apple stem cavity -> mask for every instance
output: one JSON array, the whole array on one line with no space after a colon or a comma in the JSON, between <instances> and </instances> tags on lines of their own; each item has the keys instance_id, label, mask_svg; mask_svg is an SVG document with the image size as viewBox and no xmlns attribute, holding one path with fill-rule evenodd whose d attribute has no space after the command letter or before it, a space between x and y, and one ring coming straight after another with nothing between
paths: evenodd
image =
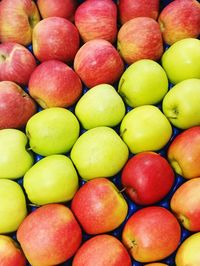
<instances>
[{"instance_id":1,"label":"apple stem cavity","mask_svg":"<svg viewBox=\"0 0 200 266\"><path fill-rule=\"evenodd\" d=\"M182 169L181 168L179 164L176 160L171 160L171 164L173 169L174 169L177 174L182 175L183 175Z\"/></svg>"},{"instance_id":2,"label":"apple stem cavity","mask_svg":"<svg viewBox=\"0 0 200 266\"><path fill-rule=\"evenodd\" d=\"M186 228L190 228L190 224L189 219L185 216L181 214L178 214L177 217L181 224Z\"/></svg>"},{"instance_id":3,"label":"apple stem cavity","mask_svg":"<svg viewBox=\"0 0 200 266\"><path fill-rule=\"evenodd\" d=\"M4 55L0 55L0 62L2 62L6 60L6 56Z\"/></svg>"},{"instance_id":4,"label":"apple stem cavity","mask_svg":"<svg viewBox=\"0 0 200 266\"><path fill-rule=\"evenodd\" d=\"M29 16L28 18L29 24L33 30L33 27L34 29L35 23L36 22L34 18L34 17Z\"/></svg>"}]
</instances>

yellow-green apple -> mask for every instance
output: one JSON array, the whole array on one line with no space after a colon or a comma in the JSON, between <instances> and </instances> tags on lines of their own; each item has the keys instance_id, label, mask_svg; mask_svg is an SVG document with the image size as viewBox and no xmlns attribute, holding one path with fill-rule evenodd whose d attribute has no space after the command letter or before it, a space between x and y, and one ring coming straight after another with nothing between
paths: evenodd
<instances>
[{"instance_id":1,"label":"yellow-green apple","mask_svg":"<svg viewBox=\"0 0 200 266\"><path fill-rule=\"evenodd\" d=\"M29 143L32 150L37 153L41 155L46 156L54 154L58 154L67 153L72 147L76 141L79 135L80 126L78 121L75 115L70 111L64 108L52 107L53 108L48 108L36 114L29 119L26 126L26 133L29 139Z\"/></svg>"},{"instance_id":2,"label":"yellow-green apple","mask_svg":"<svg viewBox=\"0 0 200 266\"><path fill-rule=\"evenodd\" d=\"M75 55L78 50L79 46L79 34L77 29L72 22L64 18L58 17L50 17L42 20L36 25L33 31L32 41L33 45L33 50L34 54L38 59L39 61L44 62L42 61L57 59L66 62L70 62L74 59Z\"/></svg>"},{"instance_id":3,"label":"yellow-green apple","mask_svg":"<svg viewBox=\"0 0 200 266\"><path fill-rule=\"evenodd\" d=\"M178 222L173 214L165 208L157 206L152 206L141 209L133 214L126 223L122 233L122 240L124 244L134 259L140 262L152 262L157 261L163 259L171 254L175 251L178 246L180 240L181 234L181 228Z\"/></svg>"},{"instance_id":4,"label":"yellow-green apple","mask_svg":"<svg viewBox=\"0 0 200 266\"><path fill-rule=\"evenodd\" d=\"M174 173L170 165L165 158L154 152L142 152L132 157L129 161L128 161L123 169L121 179L122 184L126 189L125 191L128 195L134 202L138 204L143 205L153 204L159 201L165 197L172 187L174 180Z\"/></svg>"},{"instance_id":5,"label":"yellow-green apple","mask_svg":"<svg viewBox=\"0 0 200 266\"><path fill-rule=\"evenodd\" d=\"M82 234L81 229L74 216L70 209L65 206L61 204L48 204L37 209L26 217L20 226L17 232L17 239L19 242L26 257L31 265L38 265L42 266L51 265L56 265L61 263L72 257L80 245L82 238Z\"/></svg>"},{"instance_id":6,"label":"yellow-green apple","mask_svg":"<svg viewBox=\"0 0 200 266\"><path fill-rule=\"evenodd\" d=\"M135 108L126 114L121 123L120 128L120 134L123 140L127 145L132 153L138 153L144 151L155 151L160 149L164 147L170 139L172 132L172 128L168 120L160 110L156 107L152 105L146 105L140 106Z\"/></svg>"},{"instance_id":7,"label":"yellow-green apple","mask_svg":"<svg viewBox=\"0 0 200 266\"><path fill-rule=\"evenodd\" d=\"M89 181L80 188L76 193L72 201L71 208L77 219L87 234L99 234L108 232L113 230L120 226L124 221L126 217L128 210L128 206L124 198L120 192L117 188L112 182L105 178L97 178Z\"/></svg>"},{"instance_id":8,"label":"yellow-green apple","mask_svg":"<svg viewBox=\"0 0 200 266\"><path fill-rule=\"evenodd\" d=\"M1 266L11 266L15 265L20 266L26 266L26 259L23 253L19 247L16 241L14 241L11 237L3 235L0 235L0 260Z\"/></svg>"},{"instance_id":9,"label":"yellow-green apple","mask_svg":"<svg viewBox=\"0 0 200 266\"><path fill-rule=\"evenodd\" d=\"M118 80L123 72L124 68L124 64L119 54L113 45L109 42L105 40L101 39L96 39L87 42L79 49L75 57L74 62L74 69L86 86L90 88L103 83L113 84Z\"/></svg>"},{"instance_id":10,"label":"yellow-green apple","mask_svg":"<svg viewBox=\"0 0 200 266\"><path fill-rule=\"evenodd\" d=\"M35 103L25 91L19 86L15 83L10 81L0 81L0 129L7 128L23 128L26 124L29 118L36 113L36 105Z\"/></svg>"},{"instance_id":11,"label":"yellow-green apple","mask_svg":"<svg viewBox=\"0 0 200 266\"><path fill-rule=\"evenodd\" d=\"M129 106L134 107L150 104L156 104L161 101L168 90L168 81L167 76L163 68L156 62L152 60L147 59L143 59L136 62L130 65L121 76L120 81L118 85L118 91L124 100Z\"/></svg>"},{"instance_id":12,"label":"yellow-green apple","mask_svg":"<svg viewBox=\"0 0 200 266\"><path fill-rule=\"evenodd\" d=\"M200 126L196 126L186 130L177 136L170 145L169 147L167 156L170 163L173 168L177 174L181 175L186 178L189 179L193 178L200 177L199 159L200 157Z\"/></svg>"},{"instance_id":13,"label":"yellow-green apple","mask_svg":"<svg viewBox=\"0 0 200 266\"><path fill-rule=\"evenodd\" d=\"M50 60L44 62L35 68L35 69L31 75L29 82L29 92L32 97L38 102L40 106L44 108L55 107L68 107L74 104L79 98L81 94L82 90L82 85L80 79L76 73L68 66L64 63L58 60Z\"/></svg>"},{"instance_id":14,"label":"yellow-green apple","mask_svg":"<svg viewBox=\"0 0 200 266\"><path fill-rule=\"evenodd\" d=\"M77 0L38 0L37 3L38 8L42 17L42 18L53 17L62 17L70 20L71 21L75 20L74 19L74 15L76 8L77 4Z\"/></svg>"},{"instance_id":15,"label":"yellow-green apple","mask_svg":"<svg viewBox=\"0 0 200 266\"><path fill-rule=\"evenodd\" d=\"M26 136L22 131L15 129L1 129L0 132L0 179L3 178L17 179L23 176L33 164L33 157L27 149L27 144L28 140Z\"/></svg>"},{"instance_id":16,"label":"yellow-green apple","mask_svg":"<svg viewBox=\"0 0 200 266\"><path fill-rule=\"evenodd\" d=\"M98 265L104 266L102 265L116 266L120 265L127 266L131 266L131 260L129 255L128 252L120 241L116 238L110 235L102 234L104 235L101 235L95 236L84 243L78 250L78 251L75 256L73 261L72 266L91 266Z\"/></svg>"},{"instance_id":17,"label":"yellow-green apple","mask_svg":"<svg viewBox=\"0 0 200 266\"><path fill-rule=\"evenodd\" d=\"M0 3L0 42L16 42L23 45L27 45L31 43L32 37L32 31L35 26L40 20L39 12L36 5L34 1L28 0L2 0Z\"/></svg>"},{"instance_id":18,"label":"yellow-green apple","mask_svg":"<svg viewBox=\"0 0 200 266\"><path fill-rule=\"evenodd\" d=\"M181 82L175 85L172 89L168 91L163 100L162 105L163 112L172 124L177 127L183 129L187 129L191 127L200 125L200 104L199 106L200 98L200 79L189 79Z\"/></svg>"},{"instance_id":19,"label":"yellow-green apple","mask_svg":"<svg viewBox=\"0 0 200 266\"><path fill-rule=\"evenodd\" d=\"M162 263L152 263L148 264L143 265L145 266L168 266L168 264Z\"/></svg>"},{"instance_id":20,"label":"yellow-green apple","mask_svg":"<svg viewBox=\"0 0 200 266\"><path fill-rule=\"evenodd\" d=\"M121 24L123 24L132 19L138 17L150 17L156 20L158 16L159 10L159 0L133 0L135 1L129 0L119 0L118 3L119 17Z\"/></svg>"},{"instance_id":21,"label":"yellow-green apple","mask_svg":"<svg viewBox=\"0 0 200 266\"><path fill-rule=\"evenodd\" d=\"M15 82L19 84L27 85L31 74L35 68L36 66L36 62L34 57L30 51L23 46L19 44L10 42L8 42L0 44L0 81L6 80L7 81L11 81Z\"/></svg>"},{"instance_id":22,"label":"yellow-green apple","mask_svg":"<svg viewBox=\"0 0 200 266\"><path fill-rule=\"evenodd\" d=\"M26 173L23 180L23 185L25 190L28 197L31 202L37 205L42 205L50 203L54 203L65 202L71 200L78 188L78 176L74 167L71 161L67 156L61 155L52 155L44 158L40 160L29 169Z\"/></svg>"},{"instance_id":23,"label":"yellow-green apple","mask_svg":"<svg viewBox=\"0 0 200 266\"><path fill-rule=\"evenodd\" d=\"M104 39L112 43L116 40L117 32L117 7L115 3L111 0L87 0L82 3L77 9L75 13L75 24L79 31L81 37L84 42L95 39Z\"/></svg>"},{"instance_id":24,"label":"yellow-green apple","mask_svg":"<svg viewBox=\"0 0 200 266\"><path fill-rule=\"evenodd\" d=\"M5 179L0 179L0 234L8 233L16 231L26 216L27 214L26 203L24 194L19 184L11 180ZM1 249L1 244L0 246L0 251Z\"/></svg>"},{"instance_id":25,"label":"yellow-green apple","mask_svg":"<svg viewBox=\"0 0 200 266\"><path fill-rule=\"evenodd\" d=\"M175 214L183 226L190 231L197 232L195 231L200 231L200 192L199 194L200 188L200 176L199 178L195 178L188 181L183 184L176 190L171 199L170 205L172 210Z\"/></svg>"},{"instance_id":26,"label":"yellow-green apple","mask_svg":"<svg viewBox=\"0 0 200 266\"><path fill-rule=\"evenodd\" d=\"M83 179L87 180L99 177L109 177L113 176L119 172L127 161L129 153L126 145L121 139L117 133L112 129L108 127L97 127L87 131L78 138L71 151L71 158L77 169L80 175Z\"/></svg>"},{"instance_id":27,"label":"yellow-green apple","mask_svg":"<svg viewBox=\"0 0 200 266\"><path fill-rule=\"evenodd\" d=\"M175 84L186 79L189 79L196 78L200 79L200 40L193 38L186 38L175 43L167 50L164 53L161 60L163 68L164 68L170 81L174 84ZM176 58L176 60L173 59Z\"/></svg>"},{"instance_id":28,"label":"yellow-green apple","mask_svg":"<svg viewBox=\"0 0 200 266\"><path fill-rule=\"evenodd\" d=\"M159 60L163 53L163 47L162 36L159 25L154 19L147 17L137 17L126 22L119 30L117 38L117 47L120 54L126 63L130 64L141 59L146 59Z\"/></svg>"},{"instance_id":29,"label":"yellow-green apple","mask_svg":"<svg viewBox=\"0 0 200 266\"><path fill-rule=\"evenodd\" d=\"M200 3L195 0L176 0L168 4L161 12L158 19L164 40L167 44L171 45L176 42L182 39L191 37L195 38L199 36L200 32Z\"/></svg>"},{"instance_id":30,"label":"yellow-green apple","mask_svg":"<svg viewBox=\"0 0 200 266\"><path fill-rule=\"evenodd\" d=\"M116 91L115 88L108 84L101 84L94 87L82 96L76 105L75 109L75 113L82 125L86 129L90 129L99 126L103 126L114 127L120 123L125 114L125 107L124 103L122 99Z\"/></svg>"},{"instance_id":31,"label":"yellow-green apple","mask_svg":"<svg viewBox=\"0 0 200 266\"><path fill-rule=\"evenodd\" d=\"M175 260L176 264L176 266L199 266L200 264L200 252L199 254L200 246L200 232L198 232L188 237L180 246L176 254Z\"/></svg>"}]
</instances>

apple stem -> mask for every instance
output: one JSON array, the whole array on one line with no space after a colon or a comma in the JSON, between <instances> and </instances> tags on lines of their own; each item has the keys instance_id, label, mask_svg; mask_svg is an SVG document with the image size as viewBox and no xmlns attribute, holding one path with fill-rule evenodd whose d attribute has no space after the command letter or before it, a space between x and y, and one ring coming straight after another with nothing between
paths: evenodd
<instances>
[{"instance_id":1,"label":"apple stem","mask_svg":"<svg viewBox=\"0 0 200 266\"><path fill-rule=\"evenodd\" d=\"M119 191L119 193L123 193L127 188L128 187L125 187Z\"/></svg>"}]
</instances>

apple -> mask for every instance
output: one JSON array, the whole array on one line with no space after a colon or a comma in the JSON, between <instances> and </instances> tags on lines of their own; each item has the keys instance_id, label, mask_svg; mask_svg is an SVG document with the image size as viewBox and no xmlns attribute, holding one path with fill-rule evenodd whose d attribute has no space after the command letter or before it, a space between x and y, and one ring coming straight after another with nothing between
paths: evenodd
<instances>
[{"instance_id":1,"label":"apple","mask_svg":"<svg viewBox=\"0 0 200 266\"><path fill-rule=\"evenodd\" d=\"M128 106L135 107L143 105L152 104L156 104L161 101L168 90L168 81L167 76L163 68L156 62L152 60L147 59L143 59L136 62L130 65L121 76L120 81L118 85L118 91Z\"/></svg>"},{"instance_id":2,"label":"apple","mask_svg":"<svg viewBox=\"0 0 200 266\"><path fill-rule=\"evenodd\" d=\"M200 79L200 40L193 38L186 38L175 43L168 49L165 51L161 59L162 65L167 74L168 77L171 82L171 83L175 84L187 79L197 78ZM176 60L173 59L176 58Z\"/></svg>"},{"instance_id":3,"label":"apple","mask_svg":"<svg viewBox=\"0 0 200 266\"><path fill-rule=\"evenodd\" d=\"M66 109L62 108L55 107L53 108L49 108L41 111L30 118L27 123L26 128L26 133L29 139L30 146L33 151L41 155L46 156L54 154L58 154L67 153L72 147L76 141L79 135L80 126L78 121L74 114L70 111Z\"/></svg>"},{"instance_id":4,"label":"apple","mask_svg":"<svg viewBox=\"0 0 200 266\"><path fill-rule=\"evenodd\" d=\"M4 43L0 44L0 81L6 80L7 81L12 81L18 83L18 84L27 85L31 74L35 68L36 66L36 62L34 57L30 51L23 46L19 44L10 42L6 42L8 43Z\"/></svg>"},{"instance_id":5,"label":"apple","mask_svg":"<svg viewBox=\"0 0 200 266\"><path fill-rule=\"evenodd\" d=\"M189 179L193 178L200 177L199 159L200 157L200 126L196 126L198 127L193 127L184 131L177 136L176 137L170 145L167 153L168 159L171 165L177 174L181 175L185 178Z\"/></svg>"},{"instance_id":6,"label":"apple","mask_svg":"<svg viewBox=\"0 0 200 266\"><path fill-rule=\"evenodd\" d=\"M123 24L132 19L138 17L150 17L156 20L158 16L159 10L159 0L133 0L135 1L129 0L119 0L118 8L119 10L119 16L121 24Z\"/></svg>"},{"instance_id":7,"label":"apple","mask_svg":"<svg viewBox=\"0 0 200 266\"><path fill-rule=\"evenodd\" d=\"M31 43L32 37L32 31L35 26L40 20L39 12L36 5L34 1L28 0L2 0L0 4L0 43L9 42L16 42L23 45L27 45Z\"/></svg>"},{"instance_id":8,"label":"apple","mask_svg":"<svg viewBox=\"0 0 200 266\"><path fill-rule=\"evenodd\" d=\"M26 136L22 131L15 129L2 129L0 132L0 179L3 178L16 179L22 177L28 170L32 165L33 163L33 157L31 153L26 148L28 140Z\"/></svg>"},{"instance_id":9,"label":"apple","mask_svg":"<svg viewBox=\"0 0 200 266\"><path fill-rule=\"evenodd\" d=\"M131 266L131 260L129 255L127 251L122 244L118 239L110 235L102 234L104 235L101 235L95 236L84 243L79 249L75 256L73 261L72 266L85 266L104 265L115 266L120 265L127 266Z\"/></svg>"},{"instance_id":10,"label":"apple","mask_svg":"<svg viewBox=\"0 0 200 266\"><path fill-rule=\"evenodd\" d=\"M143 265L145 266L168 266L168 264L162 263L152 263L148 264Z\"/></svg>"},{"instance_id":11,"label":"apple","mask_svg":"<svg viewBox=\"0 0 200 266\"><path fill-rule=\"evenodd\" d=\"M101 84L94 87L82 96L76 105L75 109L75 113L82 125L85 129L89 129L100 126L104 126L113 127L118 125L121 121L125 114L125 107L124 103L122 99L116 91L115 88L108 84Z\"/></svg>"},{"instance_id":12,"label":"apple","mask_svg":"<svg viewBox=\"0 0 200 266\"><path fill-rule=\"evenodd\" d=\"M19 226L27 215L26 203L24 194L20 185L15 182L11 180L5 179L0 179L0 234L10 233L16 231ZM1 243L0 245L0 251L1 249Z\"/></svg>"},{"instance_id":13,"label":"apple","mask_svg":"<svg viewBox=\"0 0 200 266\"><path fill-rule=\"evenodd\" d=\"M108 127L97 127L87 131L78 138L71 151L70 155L73 162L79 174L84 180L88 180L99 177L109 177L113 176L119 172L127 161L129 153L126 145L121 139L117 133L112 129Z\"/></svg>"},{"instance_id":14,"label":"apple","mask_svg":"<svg viewBox=\"0 0 200 266\"><path fill-rule=\"evenodd\" d=\"M151 59L156 61L159 60L163 53L163 48L162 35L160 30L159 25L154 19L147 17L137 17L126 22L119 30L117 38L117 47L120 54L127 64L130 64L136 61L143 59Z\"/></svg>"},{"instance_id":15,"label":"apple","mask_svg":"<svg viewBox=\"0 0 200 266\"><path fill-rule=\"evenodd\" d=\"M26 217L22 223L17 231L17 239L21 246L26 257L31 265L38 265L42 266L51 265L56 265L65 261L74 255L81 243L82 237L81 229L74 216L70 209L63 205L59 204L48 204L37 209Z\"/></svg>"},{"instance_id":16,"label":"apple","mask_svg":"<svg viewBox=\"0 0 200 266\"><path fill-rule=\"evenodd\" d=\"M141 209L133 214L126 223L122 233L122 240L124 244L134 259L140 262L152 262L157 261L163 259L171 254L175 251L178 246L180 240L181 234L181 229L179 224L173 214L166 209L162 207L156 206L152 206Z\"/></svg>"},{"instance_id":17,"label":"apple","mask_svg":"<svg viewBox=\"0 0 200 266\"><path fill-rule=\"evenodd\" d=\"M168 4L161 12L158 19L162 33L164 41L170 45L182 39L187 38L195 38L199 36L200 32L200 3L195 0L176 0Z\"/></svg>"},{"instance_id":18,"label":"apple","mask_svg":"<svg viewBox=\"0 0 200 266\"><path fill-rule=\"evenodd\" d=\"M26 266L26 259L18 245L11 237L3 235L0 235L0 256L1 266L11 266L15 265L20 266Z\"/></svg>"},{"instance_id":19,"label":"apple","mask_svg":"<svg viewBox=\"0 0 200 266\"><path fill-rule=\"evenodd\" d=\"M36 67L36 68L31 75L28 86L30 95L35 99L42 108L57 107L68 107L74 104L79 98L82 92L82 85L80 79L76 73L69 67L64 63L58 60L51 60L44 62Z\"/></svg>"},{"instance_id":20,"label":"apple","mask_svg":"<svg viewBox=\"0 0 200 266\"><path fill-rule=\"evenodd\" d=\"M181 129L187 129L191 127L200 125L200 104L199 106L200 98L200 79L189 79L181 82L175 85L172 89L168 91L163 100L162 105L163 112L165 115L173 125Z\"/></svg>"},{"instance_id":21,"label":"apple","mask_svg":"<svg viewBox=\"0 0 200 266\"><path fill-rule=\"evenodd\" d=\"M117 8L115 3L111 0L88 0L80 4L76 11L75 16L75 24L79 31L81 37L84 42L95 39L104 39L112 43L116 40L117 30Z\"/></svg>"},{"instance_id":22,"label":"apple","mask_svg":"<svg viewBox=\"0 0 200 266\"><path fill-rule=\"evenodd\" d=\"M170 139L172 134L172 128L168 120L160 110L156 107L152 105L146 105L140 106L135 108L127 113L123 119L120 126L120 135L129 148L132 153L138 153L144 151L156 151L164 147Z\"/></svg>"},{"instance_id":23,"label":"apple","mask_svg":"<svg viewBox=\"0 0 200 266\"><path fill-rule=\"evenodd\" d=\"M33 31L32 41L34 54L38 59L39 61L44 62L42 61L57 59L66 62L70 62L74 59L75 55L78 50L79 46L79 34L77 28L73 24L73 23L64 18L56 17L50 17L42 20L36 25Z\"/></svg>"},{"instance_id":24,"label":"apple","mask_svg":"<svg viewBox=\"0 0 200 266\"><path fill-rule=\"evenodd\" d=\"M32 115L36 113L36 104L23 89L15 83L10 81L0 81L0 111L1 115L0 120L0 129L7 128L24 128L28 120Z\"/></svg>"},{"instance_id":25,"label":"apple","mask_svg":"<svg viewBox=\"0 0 200 266\"><path fill-rule=\"evenodd\" d=\"M87 234L99 234L108 232L113 230L120 226L124 221L126 217L128 210L128 206L124 198L120 192L117 188L112 182L105 178L97 178L89 181L80 188L76 193L72 201L71 208L77 219Z\"/></svg>"},{"instance_id":26,"label":"apple","mask_svg":"<svg viewBox=\"0 0 200 266\"><path fill-rule=\"evenodd\" d=\"M121 179L122 184L126 189L125 191L132 200L136 203L140 205L144 205L153 204L159 201L165 197L172 187L174 180L174 173L167 160L158 154L154 152L142 152L132 157L129 161L128 161L123 169Z\"/></svg>"},{"instance_id":27,"label":"apple","mask_svg":"<svg viewBox=\"0 0 200 266\"><path fill-rule=\"evenodd\" d=\"M124 64L120 56L115 48L112 44L105 40L101 39L96 39L87 42L79 49L75 57L74 62L74 68L76 72L80 77L84 84L89 88L90 88L103 83L113 84L118 80L123 72L124 68Z\"/></svg>"},{"instance_id":28,"label":"apple","mask_svg":"<svg viewBox=\"0 0 200 266\"><path fill-rule=\"evenodd\" d=\"M42 205L50 203L54 203L65 202L71 200L78 188L78 176L74 167L70 159L63 155L52 155L44 158L40 160L27 171L24 177L23 181L23 185L25 190L28 197L31 202L37 205Z\"/></svg>"}]
</instances>

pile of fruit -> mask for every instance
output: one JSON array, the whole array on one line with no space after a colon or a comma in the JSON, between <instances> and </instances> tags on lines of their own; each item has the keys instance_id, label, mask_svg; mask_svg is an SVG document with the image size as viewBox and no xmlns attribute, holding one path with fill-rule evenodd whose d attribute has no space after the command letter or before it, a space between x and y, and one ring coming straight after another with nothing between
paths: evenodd
<instances>
[{"instance_id":1,"label":"pile of fruit","mask_svg":"<svg viewBox=\"0 0 200 266\"><path fill-rule=\"evenodd\" d=\"M88 0L84 1L68 0L1 0L0 5L0 266L49 266L61 264L71 266L168 266L200 266L200 47L200 3L196 0L176 0L172 1L156 0Z\"/></svg>"}]
</instances>

